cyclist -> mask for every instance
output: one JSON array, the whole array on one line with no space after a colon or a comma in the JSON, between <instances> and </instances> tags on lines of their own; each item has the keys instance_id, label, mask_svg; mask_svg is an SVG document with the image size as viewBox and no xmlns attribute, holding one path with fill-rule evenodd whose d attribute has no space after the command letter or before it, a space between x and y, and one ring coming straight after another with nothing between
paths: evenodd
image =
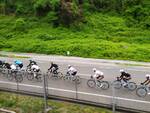
<instances>
[{"instance_id":1,"label":"cyclist","mask_svg":"<svg viewBox=\"0 0 150 113\"><path fill-rule=\"evenodd\" d=\"M14 63L16 67L16 70L19 66L20 70L23 66L23 62L19 60L15 60Z\"/></svg>"},{"instance_id":2,"label":"cyclist","mask_svg":"<svg viewBox=\"0 0 150 113\"><path fill-rule=\"evenodd\" d=\"M131 79L131 75L128 73L124 71L126 70L121 69L120 72L121 74L119 78L122 80L123 80L123 86L127 86L127 82Z\"/></svg>"},{"instance_id":3,"label":"cyclist","mask_svg":"<svg viewBox=\"0 0 150 113\"><path fill-rule=\"evenodd\" d=\"M96 69L97 68L93 68L94 75L91 77L95 77L93 78L97 81L98 80L102 80L104 77L103 71L102 73L101 71Z\"/></svg>"},{"instance_id":4,"label":"cyclist","mask_svg":"<svg viewBox=\"0 0 150 113\"><path fill-rule=\"evenodd\" d=\"M0 68L2 68L5 62L6 61L0 60Z\"/></svg>"},{"instance_id":5,"label":"cyclist","mask_svg":"<svg viewBox=\"0 0 150 113\"><path fill-rule=\"evenodd\" d=\"M31 70L31 68L33 65L37 65L37 63L33 60L29 60L29 63L27 67L28 70Z\"/></svg>"},{"instance_id":6,"label":"cyclist","mask_svg":"<svg viewBox=\"0 0 150 113\"><path fill-rule=\"evenodd\" d=\"M33 65L31 66L31 70L33 73L35 78L37 79L38 74L36 73L40 72L40 67L37 65Z\"/></svg>"},{"instance_id":7,"label":"cyclist","mask_svg":"<svg viewBox=\"0 0 150 113\"><path fill-rule=\"evenodd\" d=\"M68 65L67 75L75 76L77 73L77 69L76 69L70 65Z\"/></svg>"},{"instance_id":8,"label":"cyclist","mask_svg":"<svg viewBox=\"0 0 150 113\"><path fill-rule=\"evenodd\" d=\"M150 74L147 74L145 75L146 79L143 83L140 84L142 85L146 85L150 84Z\"/></svg>"},{"instance_id":9,"label":"cyclist","mask_svg":"<svg viewBox=\"0 0 150 113\"><path fill-rule=\"evenodd\" d=\"M52 61L51 64L51 65L49 69L47 70L49 70L53 73L56 74L58 69L59 69L58 65L53 63Z\"/></svg>"},{"instance_id":10,"label":"cyclist","mask_svg":"<svg viewBox=\"0 0 150 113\"><path fill-rule=\"evenodd\" d=\"M3 65L3 61L1 59L0 62L0 66Z\"/></svg>"},{"instance_id":11,"label":"cyclist","mask_svg":"<svg viewBox=\"0 0 150 113\"><path fill-rule=\"evenodd\" d=\"M29 65L37 65L36 61L32 60L29 60Z\"/></svg>"}]
</instances>

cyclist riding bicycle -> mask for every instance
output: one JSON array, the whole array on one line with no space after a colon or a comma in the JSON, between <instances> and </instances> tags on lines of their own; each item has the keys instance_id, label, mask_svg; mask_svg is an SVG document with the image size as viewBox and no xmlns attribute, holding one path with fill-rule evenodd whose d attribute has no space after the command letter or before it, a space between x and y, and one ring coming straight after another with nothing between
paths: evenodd
<instances>
[{"instance_id":1,"label":"cyclist riding bicycle","mask_svg":"<svg viewBox=\"0 0 150 113\"><path fill-rule=\"evenodd\" d=\"M37 64L34 60L29 60L29 65L28 63L27 69L32 69L30 68L34 65L38 65Z\"/></svg>"},{"instance_id":2,"label":"cyclist riding bicycle","mask_svg":"<svg viewBox=\"0 0 150 113\"><path fill-rule=\"evenodd\" d=\"M29 65L37 65L36 61L32 60L29 60Z\"/></svg>"},{"instance_id":3,"label":"cyclist riding bicycle","mask_svg":"<svg viewBox=\"0 0 150 113\"><path fill-rule=\"evenodd\" d=\"M97 81L98 80L102 80L104 77L103 71L102 73L101 71L96 69L97 68L93 68L94 74L92 77L95 77L93 78Z\"/></svg>"},{"instance_id":4,"label":"cyclist riding bicycle","mask_svg":"<svg viewBox=\"0 0 150 113\"><path fill-rule=\"evenodd\" d=\"M31 68L31 72L33 72L35 78L37 79L38 75L37 73L40 72L40 67L37 65L32 65Z\"/></svg>"},{"instance_id":5,"label":"cyclist riding bicycle","mask_svg":"<svg viewBox=\"0 0 150 113\"><path fill-rule=\"evenodd\" d=\"M0 68L2 68L5 62L6 61L0 60Z\"/></svg>"},{"instance_id":6,"label":"cyclist riding bicycle","mask_svg":"<svg viewBox=\"0 0 150 113\"><path fill-rule=\"evenodd\" d=\"M14 63L16 67L16 70L19 66L20 70L23 66L23 62L22 62L19 60L15 60Z\"/></svg>"},{"instance_id":7,"label":"cyclist riding bicycle","mask_svg":"<svg viewBox=\"0 0 150 113\"><path fill-rule=\"evenodd\" d=\"M68 65L68 67L67 74L71 76L75 76L77 73L77 69L76 69L70 65Z\"/></svg>"},{"instance_id":8,"label":"cyclist riding bicycle","mask_svg":"<svg viewBox=\"0 0 150 113\"><path fill-rule=\"evenodd\" d=\"M47 70L50 70L52 73L57 74L57 70L59 69L58 65L53 63L52 61L51 64L51 65L49 69Z\"/></svg>"},{"instance_id":9,"label":"cyclist riding bicycle","mask_svg":"<svg viewBox=\"0 0 150 113\"><path fill-rule=\"evenodd\" d=\"M150 84L150 74L147 74L145 75L146 79L143 83L140 84L142 85L146 85Z\"/></svg>"},{"instance_id":10,"label":"cyclist riding bicycle","mask_svg":"<svg viewBox=\"0 0 150 113\"><path fill-rule=\"evenodd\" d=\"M129 73L125 72L126 71L122 69L120 70L121 76L119 77L122 81L123 79L123 86L127 86L128 81L131 79L131 75Z\"/></svg>"}]
</instances>

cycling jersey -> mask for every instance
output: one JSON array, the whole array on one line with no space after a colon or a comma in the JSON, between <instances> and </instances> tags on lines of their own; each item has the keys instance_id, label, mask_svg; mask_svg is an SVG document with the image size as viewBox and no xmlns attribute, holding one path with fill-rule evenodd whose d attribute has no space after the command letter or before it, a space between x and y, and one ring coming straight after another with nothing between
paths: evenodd
<instances>
[{"instance_id":1,"label":"cycling jersey","mask_svg":"<svg viewBox=\"0 0 150 113\"><path fill-rule=\"evenodd\" d=\"M11 65L10 67L12 70L16 70L17 69L15 65Z\"/></svg>"},{"instance_id":2,"label":"cycling jersey","mask_svg":"<svg viewBox=\"0 0 150 113\"><path fill-rule=\"evenodd\" d=\"M35 65L32 65L31 69L34 71L38 71L37 72L40 70L39 66Z\"/></svg>"},{"instance_id":3,"label":"cycling jersey","mask_svg":"<svg viewBox=\"0 0 150 113\"><path fill-rule=\"evenodd\" d=\"M58 67L58 65L56 64L51 64L51 67L48 69L52 69L54 67L56 70Z\"/></svg>"},{"instance_id":4,"label":"cycling jersey","mask_svg":"<svg viewBox=\"0 0 150 113\"><path fill-rule=\"evenodd\" d=\"M120 78L122 78L126 77L127 78L132 76L128 73L124 72L122 72Z\"/></svg>"},{"instance_id":5,"label":"cycling jersey","mask_svg":"<svg viewBox=\"0 0 150 113\"><path fill-rule=\"evenodd\" d=\"M69 73L71 75L76 75L77 71L74 67L70 67L69 69L68 67L68 72L66 73Z\"/></svg>"},{"instance_id":6,"label":"cycling jersey","mask_svg":"<svg viewBox=\"0 0 150 113\"><path fill-rule=\"evenodd\" d=\"M100 77L98 76L103 76L103 72L102 72L98 70L96 70L94 75L92 76L95 78Z\"/></svg>"}]
</instances>

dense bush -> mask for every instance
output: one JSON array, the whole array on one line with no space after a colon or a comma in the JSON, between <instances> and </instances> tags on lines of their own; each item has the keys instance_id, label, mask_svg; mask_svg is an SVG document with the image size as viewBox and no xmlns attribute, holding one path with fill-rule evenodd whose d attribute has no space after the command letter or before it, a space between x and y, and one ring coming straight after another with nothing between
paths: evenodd
<instances>
[{"instance_id":1,"label":"dense bush","mask_svg":"<svg viewBox=\"0 0 150 113\"><path fill-rule=\"evenodd\" d=\"M23 18L18 18L15 23L14 26L14 30L18 31L23 32L27 31L27 27L28 29L27 24L26 22L25 22Z\"/></svg>"},{"instance_id":2,"label":"dense bush","mask_svg":"<svg viewBox=\"0 0 150 113\"><path fill-rule=\"evenodd\" d=\"M141 26L144 26L144 28L149 28L148 16L150 16L150 10L149 5L145 4L149 4L148 0L83 0L34 0L28 0L24 1L20 0L5 0L5 4L3 0L0 3L0 8L2 12L1 13L9 14L14 13L18 16L21 15L27 15L34 16L34 14L43 18L44 17L48 23L52 23L56 26L61 25L69 26L72 24L77 23L78 25L77 21L84 22L83 20L84 14L87 14L88 12L92 13L96 11L107 12L112 13L112 14L116 13L120 15L124 15L127 20L127 24L130 26L135 25L135 23Z\"/></svg>"}]
</instances>

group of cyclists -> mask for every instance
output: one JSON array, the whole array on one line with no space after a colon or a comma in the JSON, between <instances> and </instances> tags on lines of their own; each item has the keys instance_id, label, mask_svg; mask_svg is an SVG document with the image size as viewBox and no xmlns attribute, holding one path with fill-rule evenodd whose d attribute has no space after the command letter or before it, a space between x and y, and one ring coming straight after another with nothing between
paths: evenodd
<instances>
[{"instance_id":1,"label":"group of cyclists","mask_svg":"<svg viewBox=\"0 0 150 113\"><path fill-rule=\"evenodd\" d=\"M24 66L22 61L18 60L13 60L15 61L11 64L4 61L0 60L0 67L3 68L13 70L17 70L15 71L20 70L24 67L22 66ZM40 71L40 67L38 66L37 62L33 60L29 60L29 65L28 63L26 71L36 72L36 73ZM49 69L47 70L55 74L57 74L59 67L58 65L52 62L51 61L51 65ZM77 68L76 70L73 66L69 65L68 66L67 75L75 76L77 73ZM36 78L36 75L35 76Z\"/></svg>"},{"instance_id":2,"label":"group of cyclists","mask_svg":"<svg viewBox=\"0 0 150 113\"><path fill-rule=\"evenodd\" d=\"M21 70L23 67L24 66L22 61L18 60L13 60L15 61L11 64L7 63L4 61L0 60L0 66L1 68L4 67L8 69L15 70ZM131 74L127 73L125 70L121 69L120 71L121 75L120 75L119 79L123 81L123 85L124 87L127 86L128 81L131 80ZM38 66L37 62L33 60L29 60L29 63L27 67L27 71L38 72L40 71L40 67ZM101 80L104 78L104 73L101 71L95 68L93 68L93 70L94 74L92 76L96 81ZM65 74L72 76L76 76L78 71L77 70L76 68L70 65L68 65L67 73ZM47 70L55 74L57 74L57 73L59 69L59 68L58 64L56 64L52 62L51 63L50 68ZM146 79L143 83L140 84L145 85L146 85L150 84L150 74L147 74L145 75Z\"/></svg>"}]
</instances>

